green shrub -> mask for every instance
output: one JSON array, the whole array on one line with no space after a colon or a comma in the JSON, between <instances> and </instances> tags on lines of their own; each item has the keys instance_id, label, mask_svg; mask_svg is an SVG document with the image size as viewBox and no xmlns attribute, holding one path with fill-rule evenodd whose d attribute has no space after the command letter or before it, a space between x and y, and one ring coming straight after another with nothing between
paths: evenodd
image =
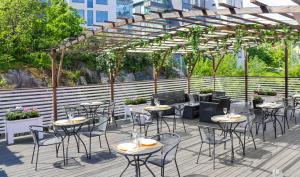
<instances>
[{"instance_id":1,"label":"green shrub","mask_svg":"<svg viewBox=\"0 0 300 177\"><path fill-rule=\"evenodd\" d=\"M201 95L202 94L212 93L213 91L213 89L211 88L202 88L200 91Z\"/></svg>"},{"instance_id":2,"label":"green shrub","mask_svg":"<svg viewBox=\"0 0 300 177\"><path fill-rule=\"evenodd\" d=\"M254 90L254 94L255 93L259 95L274 96L278 95L277 94L277 92L271 89L258 89Z\"/></svg>"},{"instance_id":3,"label":"green shrub","mask_svg":"<svg viewBox=\"0 0 300 177\"><path fill-rule=\"evenodd\" d=\"M263 103L263 100L261 96L254 96L253 101L254 102L258 104L261 103Z\"/></svg>"},{"instance_id":4,"label":"green shrub","mask_svg":"<svg viewBox=\"0 0 300 177\"><path fill-rule=\"evenodd\" d=\"M6 114L6 120L10 121L24 119L35 118L40 116L40 115L39 111L35 108L24 108L21 107L17 108L13 110L9 110Z\"/></svg>"},{"instance_id":5,"label":"green shrub","mask_svg":"<svg viewBox=\"0 0 300 177\"><path fill-rule=\"evenodd\" d=\"M126 99L125 101L125 105L136 105L143 104L147 103L147 99L145 98L137 98L135 99Z\"/></svg>"},{"instance_id":6,"label":"green shrub","mask_svg":"<svg viewBox=\"0 0 300 177\"><path fill-rule=\"evenodd\" d=\"M8 86L8 82L7 84L6 80L4 80L0 79L0 88L7 88Z\"/></svg>"}]
</instances>

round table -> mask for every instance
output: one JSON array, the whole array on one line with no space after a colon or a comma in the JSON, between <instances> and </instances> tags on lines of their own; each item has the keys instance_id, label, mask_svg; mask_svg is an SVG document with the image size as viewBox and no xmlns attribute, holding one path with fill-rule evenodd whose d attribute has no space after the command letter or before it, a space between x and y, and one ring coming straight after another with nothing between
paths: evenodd
<instances>
[{"instance_id":1,"label":"round table","mask_svg":"<svg viewBox=\"0 0 300 177\"><path fill-rule=\"evenodd\" d=\"M273 117L274 123L275 139L277 136L276 128L277 130L276 122L278 122L280 126L282 134L285 132L285 126L287 122L287 121L284 117L283 121L284 120L283 124L284 122L284 129L281 124L281 123L277 118L276 114L278 111L280 109L284 107L281 103L271 103L265 102L267 103L264 103L256 105L256 107L265 109L266 111L266 117L269 116Z\"/></svg>"},{"instance_id":2,"label":"round table","mask_svg":"<svg viewBox=\"0 0 300 177\"><path fill-rule=\"evenodd\" d=\"M163 145L158 141L153 145L137 145L132 141L134 140L124 140L116 144L112 145L112 149L117 153L123 155L126 159L128 163L124 170L122 172L120 176L122 176L124 172L128 169L129 165L131 165L135 167L135 176L137 177L141 177L141 173L140 168L141 166L145 165L152 175L155 176L155 175L147 165L148 164L146 164L148 160L154 153L158 152L162 149ZM118 148L120 147L118 146L125 143L127 143L138 146L137 147L127 150Z\"/></svg>"},{"instance_id":3,"label":"round table","mask_svg":"<svg viewBox=\"0 0 300 177\"><path fill-rule=\"evenodd\" d=\"M75 117L77 118L70 119L58 120L54 122L53 123L54 126L60 128L64 131L65 135L63 138L63 142L67 136L68 138L67 142L66 155L66 162L68 162L68 151L69 141L71 136L74 136L75 140L76 140L78 152L79 152L79 145L78 140L82 143L85 149L86 155L88 159L88 154L87 149L85 144L78 134L78 133L83 125L91 120L84 117Z\"/></svg>"},{"instance_id":4,"label":"round table","mask_svg":"<svg viewBox=\"0 0 300 177\"><path fill-rule=\"evenodd\" d=\"M171 109L173 107L171 107L167 105L158 105L156 106L148 106L144 107L144 110L148 111L151 115L151 116L156 118L157 122L157 134L160 134L159 125L159 121L160 113L167 110ZM169 127L167 123L168 129Z\"/></svg>"},{"instance_id":5,"label":"round table","mask_svg":"<svg viewBox=\"0 0 300 177\"><path fill-rule=\"evenodd\" d=\"M232 164L234 160L234 155L233 138L233 134L238 138L240 143L241 143L243 151L243 155L245 155L245 146L242 141L241 138L235 131L236 128L239 124L247 121L247 117L243 115L236 114L232 115L233 114L229 114L227 115L219 115L211 117L211 120L214 122L218 123L218 124L224 132L228 133L230 134L231 144L231 160Z\"/></svg>"}]
</instances>

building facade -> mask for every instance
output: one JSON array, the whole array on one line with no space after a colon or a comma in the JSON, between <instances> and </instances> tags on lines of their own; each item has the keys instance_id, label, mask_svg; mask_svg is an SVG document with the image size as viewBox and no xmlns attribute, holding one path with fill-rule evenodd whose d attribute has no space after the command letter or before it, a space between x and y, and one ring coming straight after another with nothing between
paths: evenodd
<instances>
[{"instance_id":1,"label":"building facade","mask_svg":"<svg viewBox=\"0 0 300 177\"><path fill-rule=\"evenodd\" d=\"M90 27L94 25L103 25L105 21L116 21L118 17L131 17L132 15L132 8L133 0L67 0L68 4L77 10L79 14L85 21L85 26Z\"/></svg>"}]
</instances>

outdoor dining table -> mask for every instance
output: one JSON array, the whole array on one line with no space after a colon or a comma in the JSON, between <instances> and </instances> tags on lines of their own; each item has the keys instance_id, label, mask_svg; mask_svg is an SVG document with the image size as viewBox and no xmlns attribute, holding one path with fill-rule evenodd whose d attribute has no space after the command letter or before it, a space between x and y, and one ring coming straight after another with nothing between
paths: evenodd
<instances>
[{"instance_id":1,"label":"outdoor dining table","mask_svg":"<svg viewBox=\"0 0 300 177\"><path fill-rule=\"evenodd\" d=\"M74 137L76 141L78 151L79 153L79 142L77 141L80 141L83 145L84 146L87 158L88 158L88 154L87 149L85 144L78 134L80 130L84 124L89 122L91 120L85 117L75 117L77 118L69 119L58 120L54 122L53 123L54 126L62 129L63 130L65 134L63 138L63 141L67 138L66 157L66 162L68 162L68 153L69 141L71 136L75 136Z\"/></svg>"},{"instance_id":2,"label":"outdoor dining table","mask_svg":"<svg viewBox=\"0 0 300 177\"><path fill-rule=\"evenodd\" d=\"M151 115L151 116L156 118L157 124L157 134L160 134L159 119L160 116L161 118L161 113L164 111L171 109L173 107L166 105L157 105L155 106L148 106L144 107L144 110L148 111Z\"/></svg>"},{"instance_id":3,"label":"outdoor dining table","mask_svg":"<svg viewBox=\"0 0 300 177\"><path fill-rule=\"evenodd\" d=\"M162 144L158 141L151 139L140 139L135 141L133 140L124 140L120 142L113 145L112 144L112 149L117 153L123 155L126 159L128 163L124 170L122 172L120 176L122 176L127 169L128 169L129 165L131 165L135 167L135 176L137 177L141 177L141 174L140 167L144 165L150 172L154 177L155 175L151 170L146 164L148 160L153 154L158 152L163 148L163 144Z\"/></svg>"},{"instance_id":4,"label":"outdoor dining table","mask_svg":"<svg viewBox=\"0 0 300 177\"><path fill-rule=\"evenodd\" d=\"M267 103L264 103L256 105L256 107L260 108L265 109L266 115L265 115L266 117L270 116L272 119L273 117L274 129L275 138L277 138L277 128L276 123L277 121L280 126L282 134L285 132L285 127L286 123L287 123L285 118L283 119L284 127L284 131L281 123L280 121L279 121L276 115L276 114L279 110L280 109L284 107L283 104L279 103L271 103L265 102Z\"/></svg>"},{"instance_id":5,"label":"outdoor dining table","mask_svg":"<svg viewBox=\"0 0 300 177\"><path fill-rule=\"evenodd\" d=\"M211 120L214 122L218 123L218 124L224 132L225 133L229 133L231 141L231 161L233 164L234 158L234 151L233 138L233 134L238 138L243 150L243 155L245 155L245 150L243 142L241 139L241 137L237 134L235 130L238 126L239 124L247 121L247 117L243 115L237 114L228 114L226 115L219 115L211 117Z\"/></svg>"}]
</instances>

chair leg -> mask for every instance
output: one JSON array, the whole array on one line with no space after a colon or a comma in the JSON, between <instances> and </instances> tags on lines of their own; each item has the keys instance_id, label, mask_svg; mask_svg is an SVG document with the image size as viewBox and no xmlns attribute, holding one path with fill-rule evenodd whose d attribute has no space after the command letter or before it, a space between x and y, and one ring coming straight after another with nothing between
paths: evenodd
<instances>
[{"instance_id":1,"label":"chair leg","mask_svg":"<svg viewBox=\"0 0 300 177\"><path fill-rule=\"evenodd\" d=\"M164 177L164 166L162 166L161 169L161 176Z\"/></svg>"},{"instance_id":2,"label":"chair leg","mask_svg":"<svg viewBox=\"0 0 300 177\"><path fill-rule=\"evenodd\" d=\"M102 136L99 136L99 140L100 148L102 148L101 137Z\"/></svg>"},{"instance_id":3,"label":"chair leg","mask_svg":"<svg viewBox=\"0 0 300 177\"><path fill-rule=\"evenodd\" d=\"M183 126L185 132L186 134L186 129L185 124L183 118L181 118Z\"/></svg>"},{"instance_id":4,"label":"chair leg","mask_svg":"<svg viewBox=\"0 0 300 177\"><path fill-rule=\"evenodd\" d=\"M176 126L176 116L174 114L173 123L173 134L175 132Z\"/></svg>"},{"instance_id":5,"label":"chair leg","mask_svg":"<svg viewBox=\"0 0 300 177\"><path fill-rule=\"evenodd\" d=\"M34 155L35 153L35 149L36 145L34 143L33 153L32 154L31 165L33 162Z\"/></svg>"},{"instance_id":6,"label":"chair leg","mask_svg":"<svg viewBox=\"0 0 300 177\"><path fill-rule=\"evenodd\" d=\"M265 127L264 129L265 125L263 123L263 142L265 142Z\"/></svg>"},{"instance_id":7,"label":"chair leg","mask_svg":"<svg viewBox=\"0 0 300 177\"><path fill-rule=\"evenodd\" d=\"M174 159L177 171L179 177L180 177L180 174L177 162L176 158Z\"/></svg>"},{"instance_id":8,"label":"chair leg","mask_svg":"<svg viewBox=\"0 0 300 177\"><path fill-rule=\"evenodd\" d=\"M256 146L254 138L252 131L251 129L250 132L254 146L254 147L256 151ZM244 145L245 145L245 144L244 143Z\"/></svg>"},{"instance_id":9,"label":"chair leg","mask_svg":"<svg viewBox=\"0 0 300 177\"><path fill-rule=\"evenodd\" d=\"M63 140L62 142L63 154L63 159L64 165L66 165L65 156L64 144Z\"/></svg>"},{"instance_id":10,"label":"chair leg","mask_svg":"<svg viewBox=\"0 0 300 177\"><path fill-rule=\"evenodd\" d=\"M213 169L215 169L215 145L214 143L213 152Z\"/></svg>"},{"instance_id":11,"label":"chair leg","mask_svg":"<svg viewBox=\"0 0 300 177\"><path fill-rule=\"evenodd\" d=\"M211 145L209 143L209 157L211 157Z\"/></svg>"},{"instance_id":12,"label":"chair leg","mask_svg":"<svg viewBox=\"0 0 300 177\"><path fill-rule=\"evenodd\" d=\"M199 159L201 152L203 143L201 141L201 143L198 155L196 163L198 164Z\"/></svg>"},{"instance_id":13,"label":"chair leg","mask_svg":"<svg viewBox=\"0 0 300 177\"><path fill-rule=\"evenodd\" d=\"M38 161L39 149L39 145L37 148L36 161L35 167L35 171L37 171L37 165Z\"/></svg>"},{"instance_id":14,"label":"chair leg","mask_svg":"<svg viewBox=\"0 0 300 177\"><path fill-rule=\"evenodd\" d=\"M89 140L89 159L91 159L91 139L92 137L90 135Z\"/></svg>"},{"instance_id":15,"label":"chair leg","mask_svg":"<svg viewBox=\"0 0 300 177\"><path fill-rule=\"evenodd\" d=\"M147 137L147 133L148 131L149 125L147 125L145 131L145 137Z\"/></svg>"},{"instance_id":16,"label":"chair leg","mask_svg":"<svg viewBox=\"0 0 300 177\"><path fill-rule=\"evenodd\" d=\"M56 158L58 158L58 146L59 145L55 144L56 150Z\"/></svg>"},{"instance_id":17,"label":"chair leg","mask_svg":"<svg viewBox=\"0 0 300 177\"><path fill-rule=\"evenodd\" d=\"M106 133L105 132L105 137L107 145L108 148L110 153L111 153L111 151L108 141Z\"/></svg>"}]
</instances>

